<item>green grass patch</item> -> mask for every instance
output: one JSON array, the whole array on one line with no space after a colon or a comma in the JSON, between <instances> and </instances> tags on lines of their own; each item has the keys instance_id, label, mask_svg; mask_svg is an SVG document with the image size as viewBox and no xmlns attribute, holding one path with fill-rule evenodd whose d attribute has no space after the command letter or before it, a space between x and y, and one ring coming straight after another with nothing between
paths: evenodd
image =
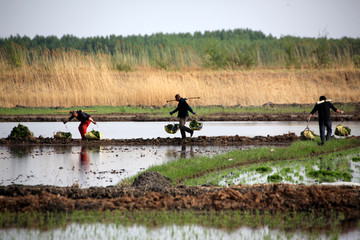
<instances>
[{"instance_id":1,"label":"green grass patch","mask_svg":"<svg viewBox=\"0 0 360 240\"><path fill-rule=\"evenodd\" d=\"M205 175L209 173L231 168L258 163L263 163L275 161L283 161L289 159L297 159L309 157L316 155L320 155L355 147L359 146L360 142L358 139L352 138L347 138L345 139L336 139L329 141L324 145L319 147L315 141L297 141L286 147L270 147L253 149L232 151L225 154L218 155L211 157L200 157L188 159L183 158L161 165L151 167L145 171L155 171L173 180L174 184L193 178ZM133 181L140 173L138 175L126 180L129 183ZM271 149L275 149L275 151L271 151Z\"/></svg>"},{"instance_id":2,"label":"green grass patch","mask_svg":"<svg viewBox=\"0 0 360 240\"><path fill-rule=\"evenodd\" d=\"M101 114L134 113L157 114L163 116L168 116L170 111L174 109L177 104L166 106L78 106L66 108L58 107L49 107L51 108L43 107L20 107L8 108L0 107L0 115L24 115L28 114L33 115L62 114L68 114L68 111L73 110L78 110L80 109L84 111L95 110L92 114ZM271 113L275 114L286 113L308 113L312 110L313 106L308 105L304 106L298 105L283 105L267 106L269 105L245 107L237 106L197 106L190 102L189 103L199 116L203 115L203 116L211 114L228 113ZM349 104L345 104L340 107L346 112L355 112L356 110L354 105ZM59 111L66 111L64 112L57 112Z\"/></svg>"},{"instance_id":3,"label":"green grass patch","mask_svg":"<svg viewBox=\"0 0 360 240\"><path fill-rule=\"evenodd\" d=\"M167 107L149 107L143 106L145 107L139 106L78 106L74 107L64 108L59 107L47 108L38 107L34 108L30 107L1 108L0 109L0 115L28 115L26 114L35 115L60 114L68 115L70 110L82 110L91 114L92 115L100 114L133 113L146 113L150 114L168 113L169 112Z\"/></svg>"}]
</instances>

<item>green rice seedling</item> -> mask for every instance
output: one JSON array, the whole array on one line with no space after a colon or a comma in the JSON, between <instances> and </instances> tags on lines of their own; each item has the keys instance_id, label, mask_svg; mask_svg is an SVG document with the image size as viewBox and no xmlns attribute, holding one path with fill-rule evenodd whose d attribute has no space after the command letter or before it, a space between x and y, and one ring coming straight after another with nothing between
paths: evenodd
<instances>
[{"instance_id":1,"label":"green rice seedling","mask_svg":"<svg viewBox=\"0 0 360 240\"><path fill-rule=\"evenodd\" d=\"M267 173L272 171L272 168L267 166L259 166L261 167L257 167L255 170L256 172L261 173Z\"/></svg>"},{"instance_id":2,"label":"green rice seedling","mask_svg":"<svg viewBox=\"0 0 360 240\"><path fill-rule=\"evenodd\" d=\"M292 177L290 176L285 176L284 180L288 182L294 183L294 181Z\"/></svg>"},{"instance_id":3,"label":"green rice seedling","mask_svg":"<svg viewBox=\"0 0 360 240\"><path fill-rule=\"evenodd\" d=\"M267 181L270 182L281 182L283 178L277 173L276 174L270 175L267 177Z\"/></svg>"},{"instance_id":4,"label":"green rice seedling","mask_svg":"<svg viewBox=\"0 0 360 240\"><path fill-rule=\"evenodd\" d=\"M295 171L293 169L289 167L284 167L286 168L282 168L280 172L281 174L286 175L290 173L293 173Z\"/></svg>"},{"instance_id":5,"label":"green rice seedling","mask_svg":"<svg viewBox=\"0 0 360 240\"><path fill-rule=\"evenodd\" d=\"M360 157L353 157L352 160L354 162L360 162Z\"/></svg>"},{"instance_id":6,"label":"green rice seedling","mask_svg":"<svg viewBox=\"0 0 360 240\"><path fill-rule=\"evenodd\" d=\"M307 173L308 176L313 178L320 182L334 182L337 180L341 180L349 182L351 181L352 176L350 173L337 171L331 171L322 169L316 171L314 170Z\"/></svg>"}]
</instances>

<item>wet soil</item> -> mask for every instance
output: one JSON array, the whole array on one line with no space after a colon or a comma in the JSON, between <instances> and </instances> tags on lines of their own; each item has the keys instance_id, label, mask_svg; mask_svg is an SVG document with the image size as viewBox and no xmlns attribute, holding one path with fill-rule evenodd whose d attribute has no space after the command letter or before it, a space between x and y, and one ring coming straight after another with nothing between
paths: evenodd
<instances>
[{"instance_id":1,"label":"wet soil","mask_svg":"<svg viewBox=\"0 0 360 240\"><path fill-rule=\"evenodd\" d=\"M290 133L286 134L273 136L258 136L254 137L238 136L214 136L216 137L201 136L183 139L179 138L159 138L145 139L141 138L133 139L106 139L96 140L66 139L35 137L15 138L9 137L0 139L0 145L79 145L94 146L131 145L141 146L148 145L169 145L167 146L185 144L190 146L193 145L199 146L208 145L212 146L219 145L287 145L299 139L299 137L294 133Z\"/></svg>"},{"instance_id":2,"label":"wet soil","mask_svg":"<svg viewBox=\"0 0 360 240\"><path fill-rule=\"evenodd\" d=\"M48 211L52 212L82 210L98 210L102 211L119 209L120 210L194 210L198 211L211 210L259 210L278 211L317 212L341 212L348 216L360 218L360 186L349 186L311 185L271 184L243 185L226 187L204 186L170 186L168 180L158 174L149 175L137 182L135 186L119 187L121 186L101 187L93 187L86 189L75 187L31 186L12 185L0 187L0 212L9 211L13 212L24 211Z\"/></svg>"}]
</instances>

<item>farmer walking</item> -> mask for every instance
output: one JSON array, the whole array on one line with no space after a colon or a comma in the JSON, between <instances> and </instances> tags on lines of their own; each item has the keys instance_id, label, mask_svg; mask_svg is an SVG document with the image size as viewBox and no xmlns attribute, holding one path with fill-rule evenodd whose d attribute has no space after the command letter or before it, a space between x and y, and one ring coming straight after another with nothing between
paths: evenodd
<instances>
[{"instance_id":1,"label":"farmer walking","mask_svg":"<svg viewBox=\"0 0 360 240\"><path fill-rule=\"evenodd\" d=\"M325 127L327 132L326 136L326 140L327 142L330 138L332 133L332 124L331 120L330 109L331 109L335 112L343 114L343 111L339 110L330 102L332 100L327 100L325 96L320 96L319 101L315 105L313 109L310 113L307 119L309 122L313 114L317 111L318 112L319 132L320 130L321 145L324 145L325 141Z\"/></svg>"},{"instance_id":2,"label":"farmer walking","mask_svg":"<svg viewBox=\"0 0 360 240\"><path fill-rule=\"evenodd\" d=\"M169 113L171 115L178 111L179 124L180 132L181 130L182 139L185 139L186 137L186 132L190 133L190 137L191 135L192 137L194 130L191 129L185 126L186 122L186 120L189 115L188 111L195 115L196 114L188 104L186 101L186 99L181 97L179 94L176 94L175 96L175 100L179 102L177 108Z\"/></svg>"},{"instance_id":3,"label":"farmer walking","mask_svg":"<svg viewBox=\"0 0 360 240\"><path fill-rule=\"evenodd\" d=\"M80 110L76 111L70 111L71 116L70 116L68 120L64 120L63 123L65 124L69 121L70 121L74 118L75 118L81 122L78 128L81 135L82 139L85 139L85 135L87 131L87 129L90 124L91 123L96 124L96 123L89 114L85 113Z\"/></svg>"}]
</instances>

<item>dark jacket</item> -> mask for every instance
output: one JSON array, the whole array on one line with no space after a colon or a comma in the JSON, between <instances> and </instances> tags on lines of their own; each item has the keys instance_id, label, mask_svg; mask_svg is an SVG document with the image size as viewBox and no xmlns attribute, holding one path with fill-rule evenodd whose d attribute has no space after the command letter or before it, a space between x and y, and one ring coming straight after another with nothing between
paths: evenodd
<instances>
[{"instance_id":1,"label":"dark jacket","mask_svg":"<svg viewBox=\"0 0 360 240\"><path fill-rule=\"evenodd\" d=\"M189 116L188 110L189 111L194 114L193 110L192 109L188 104L184 98L181 98L179 101L177 108L173 111L172 110L172 114L178 111L178 118L184 118Z\"/></svg>"},{"instance_id":2,"label":"dark jacket","mask_svg":"<svg viewBox=\"0 0 360 240\"><path fill-rule=\"evenodd\" d=\"M318 120L319 122L323 122L331 120L330 111L330 107L335 113L337 110L338 109L334 107L332 103L328 101L324 101L324 102L317 104L314 107L310 114L314 114L317 110L318 112Z\"/></svg>"},{"instance_id":3,"label":"dark jacket","mask_svg":"<svg viewBox=\"0 0 360 240\"><path fill-rule=\"evenodd\" d=\"M79 115L76 117L80 122L84 122L88 120L89 120L90 116L90 115L86 113L81 111L81 110L75 112ZM69 119L70 122L74 117L75 116L71 116Z\"/></svg>"}]
</instances>

